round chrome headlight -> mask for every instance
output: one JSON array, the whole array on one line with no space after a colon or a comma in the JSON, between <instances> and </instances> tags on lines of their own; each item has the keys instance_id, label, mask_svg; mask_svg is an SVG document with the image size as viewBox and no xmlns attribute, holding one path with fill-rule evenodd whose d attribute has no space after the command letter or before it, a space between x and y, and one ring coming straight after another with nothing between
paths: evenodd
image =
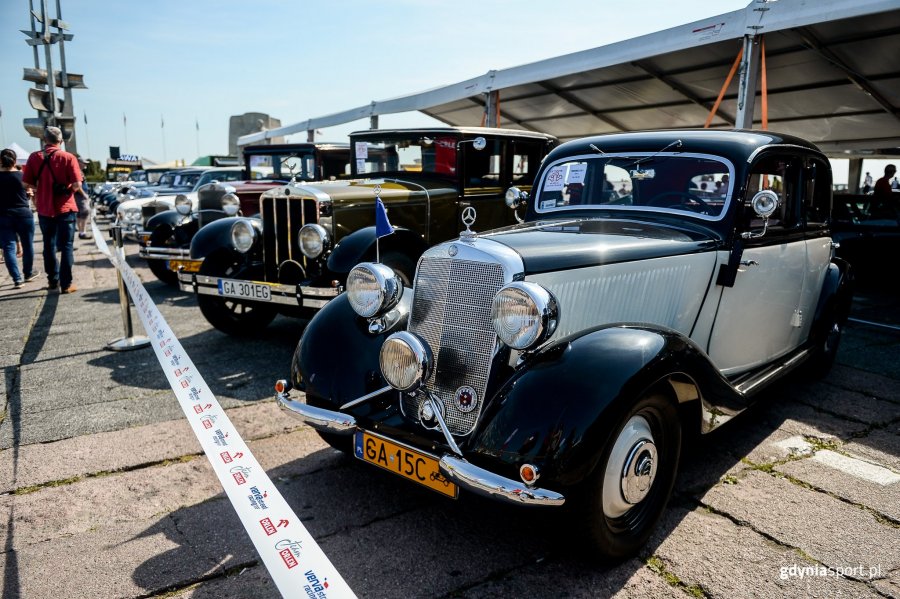
<instances>
[{"instance_id":1,"label":"round chrome headlight","mask_svg":"<svg viewBox=\"0 0 900 599\"><path fill-rule=\"evenodd\" d=\"M313 259L321 256L328 247L329 243L329 236L325 228L317 224L306 224L300 230L298 236L298 244L301 251L307 258Z\"/></svg>"},{"instance_id":2,"label":"round chrome headlight","mask_svg":"<svg viewBox=\"0 0 900 599\"><path fill-rule=\"evenodd\" d=\"M410 392L421 386L429 378L433 362L432 353L426 342L414 334L406 331L402 331L390 335L385 341L380 351L379 361L382 374L389 385L402 392Z\"/></svg>"},{"instance_id":3,"label":"round chrome headlight","mask_svg":"<svg viewBox=\"0 0 900 599\"><path fill-rule=\"evenodd\" d=\"M383 314L395 306L399 301L403 292L403 283L392 269L382 264L374 263L361 263L353 268L350 272L347 279L347 295L352 308L362 317L369 318Z\"/></svg>"},{"instance_id":4,"label":"round chrome headlight","mask_svg":"<svg viewBox=\"0 0 900 599\"><path fill-rule=\"evenodd\" d=\"M229 216L235 216L238 212L240 208L240 201L237 195L233 193L227 193L221 197L221 204L223 212Z\"/></svg>"},{"instance_id":5,"label":"round chrome headlight","mask_svg":"<svg viewBox=\"0 0 900 599\"><path fill-rule=\"evenodd\" d=\"M125 208L121 210L122 220L129 222L138 222L142 220L141 209L139 208Z\"/></svg>"},{"instance_id":6,"label":"round chrome headlight","mask_svg":"<svg viewBox=\"0 0 900 599\"><path fill-rule=\"evenodd\" d=\"M499 337L505 344L516 350L527 350L535 347L550 337L555 330L559 319L558 303L553 295L543 287L534 283L524 282L513 282L502 288L495 296L492 303L491 314L493 326Z\"/></svg>"},{"instance_id":7,"label":"round chrome headlight","mask_svg":"<svg viewBox=\"0 0 900 599\"><path fill-rule=\"evenodd\" d=\"M192 208L192 204L189 198L186 195L180 194L175 197L174 204L175 208L178 213L184 215L190 214Z\"/></svg>"},{"instance_id":8,"label":"round chrome headlight","mask_svg":"<svg viewBox=\"0 0 900 599\"><path fill-rule=\"evenodd\" d=\"M249 251L253 245L256 239L256 230L248 220L241 219L234 222L231 228L231 233L232 243L235 249L241 253L245 253Z\"/></svg>"}]
</instances>

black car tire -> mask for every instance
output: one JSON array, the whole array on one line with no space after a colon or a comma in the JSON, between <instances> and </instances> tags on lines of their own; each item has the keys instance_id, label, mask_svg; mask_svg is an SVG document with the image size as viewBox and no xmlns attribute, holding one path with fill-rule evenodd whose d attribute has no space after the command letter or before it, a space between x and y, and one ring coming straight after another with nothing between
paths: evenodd
<instances>
[{"instance_id":1,"label":"black car tire","mask_svg":"<svg viewBox=\"0 0 900 599\"><path fill-rule=\"evenodd\" d=\"M809 379L823 379L829 372L834 363L838 351L845 319L841 318L836 309L832 308L828 313L820 328L809 358L805 365L805 372Z\"/></svg>"},{"instance_id":2,"label":"black car tire","mask_svg":"<svg viewBox=\"0 0 900 599\"><path fill-rule=\"evenodd\" d=\"M255 303L246 303L219 296L198 294L197 299L200 310L209 323L222 332L235 336L251 336L257 334L275 318L277 311L272 308ZM249 278L242 276L240 265L227 253L214 253L204 259L199 271L201 275L226 278Z\"/></svg>"},{"instance_id":3,"label":"black car tire","mask_svg":"<svg viewBox=\"0 0 900 599\"><path fill-rule=\"evenodd\" d=\"M414 279L416 263L412 258L400 252L393 251L384 253L381 257L381 262L393 270L399 275L401 280L406 287L411 287Z\"/></svg>"},{"instance_id":4,"label":"black car tire","mask_svg":"<svg viewBox=\"0 0 900 599\"><path fill-rule=\"evenodd\" d=\"M148 266L153 274L161 281L172 287L178 287L178 278L177 273L168 269L168 260L152 259L147 259ZM152 247L174 247L173 238L171 226L159 226L152 232L148 243Z\"/></svg>"},{"instance_id":5,"label":"black car tire","mask_svg":"<svg viewBox=\"0 0 900 599\"><path fill-rule=\"evenodd\" d=\"M676 405L668 396L652 392L635 403L620 422L603 451L597 466L587 482L584 494L576 498L576 514L595 556L601 561L618 560L635 555L647 542L668 502L674 484L681 447L681 427ZM620 479L626 463L621 461L622 456L633 456L629 464L637 467L648 454L657 462L655 474L641 499L627 507ZM655 457L650 453L646 444L634 443L638 439L646 441L646 431L652 436L649 440L655 449ZM618 501L620 505L609 506L604 494L604 490ZM616 473L614 477L620 486L606 485L610 473ZM635 436L634 423L647 428ZM609 514L613 507L628 510L623 513Z\"/></svg>"}]
</instances>

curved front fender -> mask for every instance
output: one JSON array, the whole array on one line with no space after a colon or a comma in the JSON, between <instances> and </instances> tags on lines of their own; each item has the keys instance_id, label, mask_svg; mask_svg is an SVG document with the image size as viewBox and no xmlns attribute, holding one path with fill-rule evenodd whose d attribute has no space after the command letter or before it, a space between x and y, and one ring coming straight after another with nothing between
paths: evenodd
<instances>
[{"instance_id":1,"label":"curved front fender","mask_svg":"<svg viewBox=\"0 0 900 599\"><path fill-rule=\"evenodd\" d=\"M380 373L379 354L385 338L393 332L405 327L411 301L407 292L392 313L391 326L379 334L369 333L367 320L357 315L344 294L337 296L316 313L305 329L293 356L291 368L291 382L294 387L305 392L312 403L332 409L386 385Z\"/></svg>"},{"instance_id":2,"label":"curved front fender","mask_svg":"<svg viewBox=\"0 0 900 599\"><path fill-rule=\"evenodd\" d=\"M342 238L329 257L327 263L329 270L335 273L348 273L355 265L370 259L374 259L376 237L374 225L357 230ZM393 234L380 238L380 251L383 255L386 251L398 251L415 260L428 248L421 236L407 229L401 228L396 228Z\"/></svg>"},{"instance_id":3,"label":"curved front fender","mask_svg":"<svg viewBox=\"0 0 900 599\"><path fill-rule=\"evenodd\" d=\"M232 249L231 232L231 228L234 222L238 220L238 217L230 217L217 220L199 229L197 233L193 238L191 242L190 251L191 258L195 260L203 259L213 252L223 248Z\"/></svg>"},{"instance_id":4,"label":"curved front fender","mask_svg":"<svg viewBox=\"0 0 900 599\"><path fill-rule=\"evenodd\" d=\"M569 338L543 351L523 365L493 398L468 449L486 460L501 460L514 473L522 463L536 464L544 470L542 478L561 486L573 485L585 479L594 468L602 450L631 405L651 389L659 387L671 395L675 402L679 397L670 383L674 379L690 380L694 375L712 378L718 392L728 394L728 389L701 351L689 340L676 332L635 326L614 326L595 330L576 338ZM696 399L696 395L688 394L680 399Z\"/></svg>"},{"instance_id":5,"label":"curved front fender","mask_svg":"<svg viewBox=\"0 0 900 599\"><path fill-rule=\"evenodd\" d=\"M149 219L144 229L151 232L161 225L167 225L174 229L176 227L182 223L185 218L186 217L175 210L168 210L156 214Z\"/></svg>"}]
</instances>

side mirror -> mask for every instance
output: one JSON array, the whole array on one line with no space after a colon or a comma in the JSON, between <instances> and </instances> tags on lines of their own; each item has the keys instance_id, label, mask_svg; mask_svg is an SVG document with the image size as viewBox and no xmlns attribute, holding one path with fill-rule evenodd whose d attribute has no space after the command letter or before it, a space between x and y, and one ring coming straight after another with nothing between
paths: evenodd
<instances>
[{"instance_id":1,"label":"side mirror","mask_svg":"<svg viewBox=\"0 0 900 599\"><path fill-rule=\"evenodd\" d=\"M778 197L776 193L770 190L762 190L755 194L751 201L751 207L758 216L764 219L768 219L774 213L778 206Z\"/></svg>"},{"instance_id":2,"label":"side mirror","mask_svg":"<svg viewBox=\"0 0 900 599\"><path fill-rule=\"evenodd\" d=\"M529 197L528 193L523 191L516 187L510 187L505 194L505 201L507 206L512 209L515 209L526 204Z\"/></svg>"},{"instance_id":3,"label":"side mirror","mask_svg":"<svg viewBox=\"0 0 900 599\"><path fill-rule=\"evenodd\" d=\"M770 190L763 190L756 193L751 200L750 204L755 214L759 217L763 219L763 227L761 231L757 233L750 231L743 232L741 237L745 239L753 239L762 237L767 233L768 220L778 207L779 200L777 194Z\"/></svg>"},{"instance_id":4,"label":"side mirror","mask_svg":"<svg viewBox=\"0 0 900 599\"><path fill-rule=\"evenodd\" d=\"M478 151L484 150L487 145L486 139L480 136L470 140L462 140L456 143L458 149L463 143L472 143L474 149Z\"/></svg>"}]
</instances>

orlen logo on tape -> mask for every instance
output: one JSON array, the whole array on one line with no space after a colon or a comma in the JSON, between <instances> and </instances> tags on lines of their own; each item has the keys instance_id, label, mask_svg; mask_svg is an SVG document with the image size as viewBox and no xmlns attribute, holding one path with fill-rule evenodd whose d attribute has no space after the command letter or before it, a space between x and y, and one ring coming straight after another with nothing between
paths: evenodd
<instances>
[{"instance_id":1,"label":"orlen logo on tape","mask_svg":"<svg viewBox=\"0 0 900 599\"><path fill-rule=\"evenodd\" d=\"M292 541L288 539L282 539L275 544L276 549L286 565L288 569L295 567L299 564L301 542L297 541Z\"/></svg>"},{"instance_id":2,"label":"orlen logo on tape","mask_svg":"<svg viewBox=\"0 0 900 599\"><path fill-rule=\"evenodd\" d=\"M216 415L206 415L201 417L200 421L205 429L211 429L216 419Z\"/></svg>"},{"instance_id":3,"label":"orlen logo on tape","mask_svg":"<svg viewBox=\"0 0 900 599\"><path fill-rule=\"evenodd\" d=\"M242 458L244 453L240 452L229 453L228 451L223 451L225 452L220 452L220 456L224 463L231 463L233 460Z\"/></svg>"},{"instance_id":4,"label":"orlen logo on tape","mask_svg":"<svg viewBox=\"0 0 900 599\"><path fill-rule=\"evenodd\" d=\"M260 520L259 522L267 536L270 536L276 534L277 530L276 526L272 522L270 518L267 517Z\"/></svg>"},{"instance_id":5,"label":"orlen logo on tape","mask_svg":"<svg viewBox=\"0 0 900 599\"><path fill-rule=\"evenodd\" d=\"M250 468L242 466L235 466L229 470L237 484L242 485L246 483L250 476Z\"/></svg>"}]
</instances>

